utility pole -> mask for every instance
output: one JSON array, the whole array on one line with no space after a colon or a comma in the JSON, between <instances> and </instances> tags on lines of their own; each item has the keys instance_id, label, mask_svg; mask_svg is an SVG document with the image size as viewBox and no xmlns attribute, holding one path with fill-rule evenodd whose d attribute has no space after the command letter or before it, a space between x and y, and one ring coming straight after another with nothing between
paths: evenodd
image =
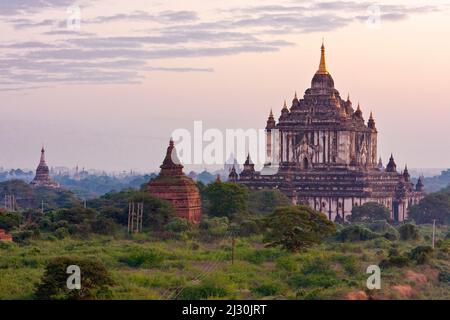
<instances>
[{"instance_id":1,"label":"utility pole","mask_svg":"<svg viewBox=\"0 0 450 320\"><path fill-rule=\"evenodd\" d=\"M433 228L432 243L432 248L435 249L435 244L436 228L436 221L434 218L433 223Z\"/></svg>"},{"instance_id":2,"label":"utility pole","mask_svg":"<svg viewBox=\"0 0 450 320\"><path fill-rule=\"evenodd\" d=\"M235 257L235 246L236 242L235 239L235 235L233 231L232 236L232 265L234 265Z\"/></svg>"},{"instance_id":3,"label":"utility pole","mask_svg":"<svg viewBox=\"0 0 450 320\"><path fill-rule=\"evenodd\" d=\"M140 233L142 232L143 222L143 217L144 205L143 201L142 203L129 202L128 224L128 233Z\"/></svg>"}]
</instances>

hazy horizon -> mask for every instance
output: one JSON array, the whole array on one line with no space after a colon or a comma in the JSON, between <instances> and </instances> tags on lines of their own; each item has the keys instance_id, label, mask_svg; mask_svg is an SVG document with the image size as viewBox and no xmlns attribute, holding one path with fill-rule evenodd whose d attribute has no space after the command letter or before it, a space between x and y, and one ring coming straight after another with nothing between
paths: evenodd
<instances>
[{"instance_id":1,"label":"hazy horizon","mask_svg":"<svg viewBox=\"0 0 450 320\"><path fill-rule=\"evenodd\" d=\"M0 88L2 125L0 129L0 167L34 169L38 164L40 147L45 144L48 166L85 167L108 171L126 171L155 172L163 160L170 136L176 128L192 129L194 121L202 120L205 128L230 129L264 129L270 108L278 119L284 100L292 101L295 91L302 96L318 66L321 41L325 38L328 68L342 97L349 92L355 106L360 101L365 120L373 110L379 134L378 151L385 164L393 152L399 168L450 168L448 82L450 45L445 39L445 30L450 30L449 1L397 1L381 2L359 1L336 2L324 1L227 1L191 1L188 6L181 0L167 2L136 0L127 1L109 0L81 1L59 0L21 0L0 4L0 24L3 31L0 55ZM80 6L80 28L68 29L67 20L75 11L66 9L76 4ZM372 19L378 7L381 14Z\"/></svg>"}]
</instances>

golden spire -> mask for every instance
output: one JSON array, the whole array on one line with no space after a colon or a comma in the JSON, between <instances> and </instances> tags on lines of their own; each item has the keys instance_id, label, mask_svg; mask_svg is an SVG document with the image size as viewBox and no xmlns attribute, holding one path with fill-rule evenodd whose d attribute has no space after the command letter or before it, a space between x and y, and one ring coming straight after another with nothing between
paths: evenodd
<instances>
[{"instance_id":1,"label":"golden spire","mask_svg":"<svg viewBox=\"0 0 450 320\"><path fill-rule=\"evenodd\" d=\"M287 109L287 103L285 99L283 108L286 109Z\"/></svg>"},{"instance_id":2,"label":"golden spire","mask_svg":"<svg viewBox=\"0 0 450 320\"><path fill-rule=\"evenodd\" d=\"M350 94L348 93L347 101L350 101Z\"/></svg>"},{"instance_id":3,"label":"golden spire","mask_svg":"<svg viewBox=\"0 0 450 320\"><path fill-rule=\"evenodd\" d=\"M272 108L270 111L269 118L273 118L274 117Z\"/></svg>"},{"instance_id":4,"label":"golden spire","mask_svg":"<svg viewBox=\"0 0 450 320\"><path fill-rule=\"evenodd\" d=\"M371 111L370 115L370 119L374 120L373 119L373 112Z\"/></svg>"},{"instance_id":5,"label":"golden spire","mask_svg":"<svg viewBox=\"0 0 450 320\"><path fill-rule=\"evenodd\" d=\"M295 93L295 99L298 99L297 92L296 90Z\"/></svg>"},{"instance_id":6,"label":"golden spire","mask_svg":"<svg viewBox=\"0 0 450 320\"><path fill-rule=\"evenodd\" d=\"M321 57L320 61L319 70L318 69L317 74L328 74L328 72L326 66L325 53L325 49L324 42L322 42L321 51Z\"/></svg>"},{"instance_id":7,"label":"golden spire","mask_svg":"<svg viewBox=\"0 0 450 320\"><path fill-rule=\"evenodd\" d=\"M360 102L358 102L358 104L357 111L361 111L360 104Z\"/></svg>"}]
</instances>

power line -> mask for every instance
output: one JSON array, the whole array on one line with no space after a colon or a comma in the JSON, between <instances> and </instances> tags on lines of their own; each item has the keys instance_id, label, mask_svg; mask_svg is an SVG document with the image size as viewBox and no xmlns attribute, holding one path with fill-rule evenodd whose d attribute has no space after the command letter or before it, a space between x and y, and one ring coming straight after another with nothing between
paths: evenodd
<instances>
[{"instance_id":1,"label":"power line","mask_svg":"<svg viewBox=\"0 0 450 320\"><path fill-rule=\"evenodd\" d=\"M216 253L212 260L204 267L200 274L193 279L189 282L198 282L202 280L217 268L223 260L219 260L224 253L220 251ZM186 287L186 285L181 285L172 290L168 289L162 294L161 300L167 299L173 296L172 300L176 300L182 293ZM231 236L231 231L228 231L223 237L220 241L221 243L225 240L229 240Z\"/></svg>"}]
</instances>

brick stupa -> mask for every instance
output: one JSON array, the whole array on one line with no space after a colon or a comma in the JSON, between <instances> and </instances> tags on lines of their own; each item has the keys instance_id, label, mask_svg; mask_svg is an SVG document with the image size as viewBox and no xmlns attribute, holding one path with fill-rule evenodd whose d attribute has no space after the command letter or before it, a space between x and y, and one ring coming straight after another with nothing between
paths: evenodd
<instances>
[{"instance_id":1,"label":"brick stupa","mask_svg":"<svg viewBox=\"0 0 450 320\"><path fill-rule=\"evenodd\" d=\"M57 188L59 188L60 187L58 183L51 179L50 174L49 168L46 163L45 158L45 150L43 146L41 150L41 155L39 164L36 170L36 174L34 179L33 180L30 184L35 187Z\"/></svg>"},{"instance_id":2,"label":"brick stupa","mask_svg":"<svg viewBox=\"0 0 450 320\"><path fill-rule=\"evenodd\" d=\"M183 173L183 168L177 156L173 140L171 138L165 159L160 167L161 169L159 176L149 182L148 189L151 194L159 198L171 202L175 209L178 217L186 219L190 222L196 224L200 222L201 216L201 202L198 188L194 181Z\"/></svg>"}]
</instances>

